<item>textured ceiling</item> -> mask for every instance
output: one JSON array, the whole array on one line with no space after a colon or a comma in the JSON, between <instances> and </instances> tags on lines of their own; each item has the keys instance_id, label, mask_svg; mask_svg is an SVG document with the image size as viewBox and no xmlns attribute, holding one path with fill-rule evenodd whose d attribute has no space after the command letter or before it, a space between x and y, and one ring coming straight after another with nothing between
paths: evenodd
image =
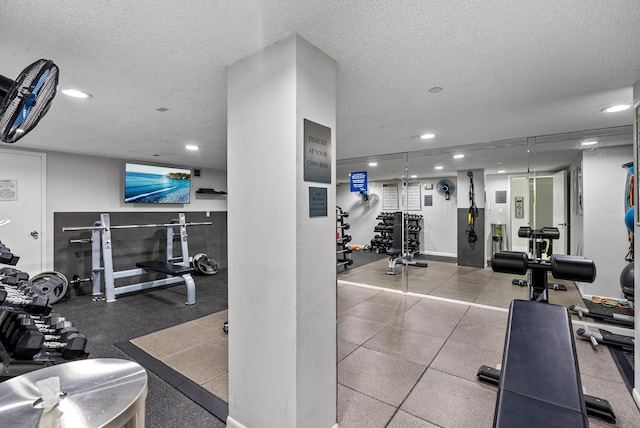
<instances>
[{"instance_id":1,"label":"textured ceiling","mask_svg":"<svg viewBox=\"0 0 640 428\"><path fill-rule=\"evenodd\" d=\"M0 74L14 79L24 67L39 58L52 59L61 69L60 88L76 87L94 94L90 100L76 100L58 94L49 113L34 131L11 147L23 149L48 150L124 158L186 166L226 169L226 69L232 63L296 32L337 61L338 69L337 118L337 158L342 159L621 126L632 124L632 111L608 115L599 112L608 105L632 102L632 84L640 78L640 3L636 0L511 1L495 0L388 1L300 0L221 0L151 1L101 0L74 1L4 0L0 1ZM414 137L428 130L439 135L427 143ZM198 154L184 151L184 144L195 143L202 148ZM434 85L445 89L436 95L427 91Z\"/></svg>"}]
</instances>

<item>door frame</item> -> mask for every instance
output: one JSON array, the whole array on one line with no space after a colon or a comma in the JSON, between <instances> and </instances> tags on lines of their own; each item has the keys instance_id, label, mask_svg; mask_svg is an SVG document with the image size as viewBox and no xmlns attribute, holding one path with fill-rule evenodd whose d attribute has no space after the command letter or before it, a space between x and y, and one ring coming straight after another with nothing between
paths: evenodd
<instances>
[{"instance_id":1,"label":"door frame","mask_svg":"<svg viewBox=\"0 0 640 428\"><path fill-rule=\"evenodd\" d=\"M0 146L0 156L5 153L26 156L34 156L40 158L40 208L40 216L39 221L40 235L40 271L50 270L50 263L47 258L47 243L50 242L52 247L53 240L49 238L46 217L47 208L46 201L46 184L47 158L46 153L33 151L9 149ZM10 246L10 242L6 244Z\"/></svg>"}]
</instances>

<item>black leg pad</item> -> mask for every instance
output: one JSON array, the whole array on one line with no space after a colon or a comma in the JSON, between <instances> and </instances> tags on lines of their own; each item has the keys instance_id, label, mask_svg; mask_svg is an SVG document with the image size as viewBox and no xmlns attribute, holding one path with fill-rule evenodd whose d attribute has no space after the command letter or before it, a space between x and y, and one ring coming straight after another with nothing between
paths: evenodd
<instances>
[{"instance_id":1,"label":"black leg pad","mask_svg":"<svg viewBox=\"0 0 640 428\"><path fill-rule=\"evenodd\" d=\"M551 269L553 277L557 279L562 279L578 281L592 283L596 277L596 267L594 262L583 257L578 256L560 255L552 255L550 260L551 264Z\"/></svg>"},{"instance_id":2,"label":"black leg pad","mask_svg":"<svg viewBox=\"0 0 640 428\"><path fill-rule=\"evenodd\" d=\"M494 272L498 272L525 275L528 269L528 258L526 253L522 252L516 252L504 251L492 254L491 265Z\"/></svg>"}]
</instances>

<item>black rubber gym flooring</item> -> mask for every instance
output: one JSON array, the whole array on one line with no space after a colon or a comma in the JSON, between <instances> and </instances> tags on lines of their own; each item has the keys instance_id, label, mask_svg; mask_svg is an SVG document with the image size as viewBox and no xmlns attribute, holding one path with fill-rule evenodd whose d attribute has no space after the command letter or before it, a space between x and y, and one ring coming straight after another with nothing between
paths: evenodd
<instances>
[{"instance_id":1,"label":"black rubber gym flooring","mask_svg":"<svg viewBox=\"0 0 640 428\"><path fill-rule=\"evenodd\" d=\"M191 306L185 305L187 288L183 285L169 286L126 295L118 296L116 302L108 303L103 301L93 302L90 293L90 284L86 284L77 290L70 289L70 297L56 304L54 309L73 323L88 339L89 358L117 358L135 361L142 356L122 345L132 339L227 309L227 270L222 268L217 275L205 276L194 276L196 287L196 304ZM178 377L163 379L148 368L149 389L146 407L146 427L151 428L184 427L224 427L225 425L209 411L185 395L180 389L186 392L199 390ZM210 397L204 395L205 401L199 400L206 406L211 404ZM123 346L132 356L115 345Z\"/></svg>"}]
</instances>

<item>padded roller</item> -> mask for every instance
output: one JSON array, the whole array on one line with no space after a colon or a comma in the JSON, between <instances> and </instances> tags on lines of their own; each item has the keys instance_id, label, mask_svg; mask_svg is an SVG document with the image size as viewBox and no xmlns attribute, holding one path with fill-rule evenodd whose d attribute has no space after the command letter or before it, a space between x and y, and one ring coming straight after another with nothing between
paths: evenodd
<instances>
[{"instance_id":1,"label":"padded roller","mask_svg":"<svg viewBox=\"0 0 640 428\"><path fill-rule=\"evenodd\" d=\"M559 239L560 235L558 228L554 227L546 227L539 229L534 230L529 227L520 227L518 230L518 236L522 238L539 237L545 239L555 240Z\"/></svg>"},{"instance_id":2,"label":"padded roller","mask_svg":"<svg viewBox=\"0 0 640 428\"><path fill-rule=\"evenodd\" d=\"M560 235L558 228L552 227L545 227L541 229L542 237L542 239L546 239L555 240L559 239Z\"/></svg>"},{"instance_id":3,"label":"padded roller","mask_svg":"<svg viewBox=\"0 0 640 428\"><path fill-rule=\"evenodd\" d=\"M529 238L531 235L531 231L533 230L529 227L520 227L518 230L518 236L522 238Z\"/></svg>"},{"instance_id":4,"label":"padded roller","mask_svg":"<svg viewBox=\"0 0 640 428\"><path fill-rule=\"evenodd\" d=\"M505 251L492 254L491 264L493 271L496 272L508 273L522 275L526 274L528 267L528 258L526 253L522 252L516 252Z\"/></svg>"},{"instance_id":5,"label":"padded roller","mask_svg":"<svg viewBox=\"0 0 640 428\"><path fill-rule=\"evenodd\" d=\"M552 255L550 260L551 264L551 271L554 278L559 279L571 280L591 283L595 281L596 275L596 267L593 261L580 256L558 255Z\"/></svg>"}]
</instances>

